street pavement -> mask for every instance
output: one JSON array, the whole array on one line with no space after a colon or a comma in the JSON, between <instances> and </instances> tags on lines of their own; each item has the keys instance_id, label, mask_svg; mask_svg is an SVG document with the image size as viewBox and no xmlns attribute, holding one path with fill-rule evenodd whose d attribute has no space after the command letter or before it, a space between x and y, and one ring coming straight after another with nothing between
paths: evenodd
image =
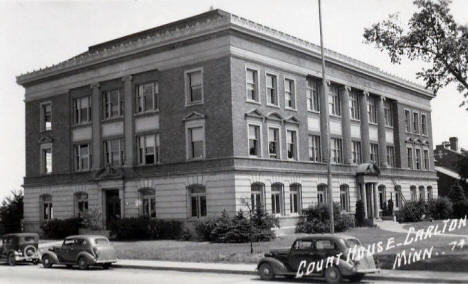
<instances>
[{"instance_id":1,"label":"street pavement","mask_svg":"<svg viewBox=\"0 0 468 284\"><path fill-rule=\"evenodd\" d=\"M60 284L64 283L68 284L99 283L126 284L155 283L162 284L166 283L175 284L195 283L212 284L218 284L279 283L290 284L315 283L327 283L323 280L317 279L312 280L308 279L298 279L288 280L279 278L274 281L269 282L260 280L257 275L253 275L199 272L186 272L166 270L152 270L125 268L112 268L109 270L104 270L100 268L94 268L86 271L82 271L77 269L69 269L58 266L47 270L40 265L35 266L27 264L12 267L5 265L0 265L0 284L40 284L44 283L51 284ZM396 282L383 279L381 280L364 280L360 283L396 283ZM431 281L423 283L457 283L455 282L434 282ZM416 282L404 281L404 283L421 283L420 281Z\"/></svg>"}]
</instances>

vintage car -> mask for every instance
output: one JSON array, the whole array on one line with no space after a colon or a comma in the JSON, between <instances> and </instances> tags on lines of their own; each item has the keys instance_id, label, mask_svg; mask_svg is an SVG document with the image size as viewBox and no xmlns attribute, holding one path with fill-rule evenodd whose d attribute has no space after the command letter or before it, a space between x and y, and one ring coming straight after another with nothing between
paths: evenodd
<instances>
[{"instance_id":1,"label":"vintage car","mask_svg":"<svg viewBox=\"0 0 468 284\"><path fill-rule=\"evenodd\" d=\"M38 244L39 238L38 234L34 233L15 233L11 234L7 234L3 235L1 239L0 250L0 262L6 262L12 266L19 262L31 262L35 264L39 262Z\"/></svg>"},{"instance_id":2,"label":"vintage car","mask_svg":"<svg viewBox=\"0 0 468 284\"><path fill-rule=\"evenodd\" d=\"M55 246L42 253L42 261L43 267L48 268L52 267L55 264L63 264L70 268L74 265L78 265L79 269L86 269L90 266L96 265L97 266L101 266L105 269L108 269L111 265L117 261L116 252L106 237L97 235L78 235L66 237L61 246Z\"/></svg>"},{"instance_id":3,"label":"vintage car","mask_svg":"<svg viewBox=\"0 0 468 284\"><path fill-rule=\"evenodd\" d=\"M274 249L267 253L258 263L257 269L262 280L271 280L276 276L283 276L288 278L301 277L324 277L328 283L341 283L344 278L358 282L363 278L365 274L378 272L373 257L364 253L361 254L361 258L356 257L360 248L365 251L359 240L353 237L349 236L326 234L318 234L296 239L291 248L283 249ZM348 255L352 256L348 260ZM330 260L329 264L326 260Z\"/></svg>"}]
</instances>

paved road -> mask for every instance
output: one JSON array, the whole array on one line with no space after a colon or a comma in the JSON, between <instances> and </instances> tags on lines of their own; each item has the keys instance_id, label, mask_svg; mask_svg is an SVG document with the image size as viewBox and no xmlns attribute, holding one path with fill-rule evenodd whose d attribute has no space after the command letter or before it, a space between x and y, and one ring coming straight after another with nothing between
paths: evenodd
<instances>
[{"instance_id":1,"label":"paved road","mask_svg":"<svg viewBox=\"0 0 468 284\"><path fill-rule=\"evenodd\" d=\"M64 267L55 267L51 269L45 269L40 265L36 266L30 265L19 265L12 267L5 265L0 265L0 284L43 284L41 283L54 284L62 283L71 284L96 283L129 284L142 284L146 283L173 284L199 283L208 284L241 284L254 283L258 284L267 283L274 283L261 281L257 276L251 275L220 274L214 273L204 273L184 272L115 268L109 270L105 270L98 268L85 271L81 271L77 269L68 269ZM322 280L293 280L277 279L276 283L290 284L321 283L327 283ZM365 280L361 283L392 283L383 281L373 281Z\"/></svg>"}]
</instances>

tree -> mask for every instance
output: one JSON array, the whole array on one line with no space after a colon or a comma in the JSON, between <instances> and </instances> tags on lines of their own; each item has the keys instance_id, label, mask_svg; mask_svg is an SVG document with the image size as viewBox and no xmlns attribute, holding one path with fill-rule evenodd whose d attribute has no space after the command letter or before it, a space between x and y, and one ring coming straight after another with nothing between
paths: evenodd
<instances>
[{"instance_id":1,"label":"tree","mask_svg":"<svg viewBox=\"0 0 468 284\"><path fill-rule=\"evenodd\" d=\"M466 198L463 188L458 184L454 184L451 188L450 192L449 192L448 196L452 202L456 203L457 202L464 201Z\"/></svg>"},{"instance_id":2,"label":"tree","mask_svg":"<svg viewBox=\"0 0 468 284\"><path fill-rule=\"evenodd\" d=\"M12 196L7 197L2 201L2 205L0 207L0 221L4 229L4 233L8 233L19 232L21 231L21 221L23 218L23 193L20 189L19 191L12 191L11 194Z\"/></svg>"},{"instance_id":3,"label":"tree","mask_svg":"<svg viewBox=\"0 0 468 284\"><path fill-rule=\"evenodd\" d=\"M407 32L399 24L397 14L390 15L388 19L375 24L364 30L364 36L366 43L373 44L382 51L386 51L390 57L392 63L401 63L401 59L404 55L411 60L417 59L429 63L429 67L417 73L417 78L422 78L426 84L426 88L432 89L436 95L438 90L453 82L457 83L457 89L464 97L460 107L465 106L468 111L468 82L467 78L468 64L468 27L456 23L449 9L450 0L417 0L413 2L419 10L413 14L408 23Z\"/></svg>"}]
</instances>

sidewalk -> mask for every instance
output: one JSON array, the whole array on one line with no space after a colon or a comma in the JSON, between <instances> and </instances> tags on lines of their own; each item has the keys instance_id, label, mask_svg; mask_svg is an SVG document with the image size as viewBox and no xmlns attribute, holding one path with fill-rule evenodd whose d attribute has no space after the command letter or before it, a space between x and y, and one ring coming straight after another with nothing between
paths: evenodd
<instances>
[{"instance_id":1,"label":"sidewalk","mask_svg":"<svg viewBox=\"0 0 468 284\"><path fill-rule=\"evenodd\" d=\"M183 262L162 261L140 260L119 260L113 267L120 268L145 269L158 270L169 270L187 272L219 273L234 274L242 274L257 275L255 264L238 264L216 263L205 263ZM438 283L468 283L468 273L441 272L423 271L388 270L387 270L381 270L380 274L370 274L364 279L373 280L381 280L405 282Z\"/></svg>"}]
</instances>

